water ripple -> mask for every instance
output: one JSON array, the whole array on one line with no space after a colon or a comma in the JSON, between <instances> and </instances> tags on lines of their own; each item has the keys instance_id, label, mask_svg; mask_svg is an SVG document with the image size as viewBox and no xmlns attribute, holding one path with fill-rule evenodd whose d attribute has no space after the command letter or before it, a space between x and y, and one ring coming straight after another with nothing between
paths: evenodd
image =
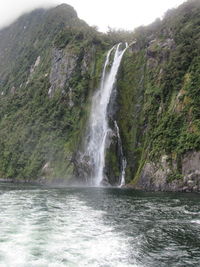
<instances>
[{"instance_id":1,"label":"water ripple","mask_svg":"<svg viewBox=\"0 0 200 267\"><path fill-rule=\"evenodd\" d=\"M198 195L155 193L144 193L127 190L95 188L82 188L51 189L26 186L4 185L0 183L0 267L30 267L57 266L82 267L86 266L97 267L172 267L199 266L200 260L200 199Z\"/></svg>"}]
</instances>

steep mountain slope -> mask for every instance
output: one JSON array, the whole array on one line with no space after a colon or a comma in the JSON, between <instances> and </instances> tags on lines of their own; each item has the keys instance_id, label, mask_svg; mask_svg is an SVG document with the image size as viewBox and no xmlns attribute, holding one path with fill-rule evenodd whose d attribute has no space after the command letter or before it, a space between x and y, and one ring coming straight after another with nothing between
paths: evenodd
<instances>
[{"instance_id":1,"label":"steep mountain slope","mask_svg":"<svg viewBox=\"0 0 200 267\"><path fill-rule=\"evenodd\" d=\"M37 10L23 16L12 25L0 31L0 82L0 177L19 179L35 179L43 176L47 177L62 178L71 177L73 170L72 157L83 131L87 115L87 107L91 91L98 83L104 51L110 45L103 42L102 36L84 22L78 19L77 15L73 8L67 5L62 5L49 10Z\"/></svg>"},{"instance_id":2,"label":"steep mountain slope","mask_svg":"<svg viewBox=\"0 0 200 267\"><path fill-rule=\"evenodd\" d=\"M168 11L162 21L158 20L147 27L139 27L134 33L112 32L106 35L99 33L78 18L73 8L67 5L62 5L49 10L39 9L23 16L12 25L0 31L0 177L6 178L32 180L40 178L59 181L72 179L84 182L87 174L87 164L80 162L80 155L83 150L84 141L91 104L91 97L99 84L106 53L117 41L129 41L130 46L125 53L119 70L117 83L108 110L112 135L106 154L106 164L104 172L110 183L114 185L118 183L121 170L121 156L119 152L119 141L122 145L123 153L127 160L126 175L126 182L137 188L152 190L173 190L196 191L200 190L200 115L199 108L200 88L200 0L190 0L176 9ZM115 125L115 120L119 126L120 142Z\"/></svg>"},{"instance_id":3,"label":"steep mountain slope","mask_svg":"<svg viewBox=\"0 0 200 267\"><path fill-rule=\"evenodd\" d=\"M175 10L168 11L162 22L158 20L153 24L147 27L137 29L135 36L135 41L129 50L126 54L122 65L118 83L119 94L118 101L118 123L120 127L123 142L128 163L127 172L127 179L133 180L132 183L137 187L150 190L200 190L200 120L199 105L200 89L199 85L200 73L200 1L188 1Z\"/></svg>"}]
</instances>

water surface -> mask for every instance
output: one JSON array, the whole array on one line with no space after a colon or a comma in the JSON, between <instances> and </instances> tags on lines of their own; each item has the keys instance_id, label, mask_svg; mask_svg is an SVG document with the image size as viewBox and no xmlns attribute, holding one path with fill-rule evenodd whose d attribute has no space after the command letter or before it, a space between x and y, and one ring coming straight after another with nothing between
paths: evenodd
<instances>
[{"instance_id":1,"label":"water surface","mask_svg":"<svg viewBox=\"0 0 200 267\"><path fill-rule=\"evenodd\" d=\"M97 188L47 188L35 186L0 183L0 267L28 267L59 266L80 267L84 266L101 267L141 267L200 266L200 194L147 193L130 190Z\"/></svg>"}]
</instances>

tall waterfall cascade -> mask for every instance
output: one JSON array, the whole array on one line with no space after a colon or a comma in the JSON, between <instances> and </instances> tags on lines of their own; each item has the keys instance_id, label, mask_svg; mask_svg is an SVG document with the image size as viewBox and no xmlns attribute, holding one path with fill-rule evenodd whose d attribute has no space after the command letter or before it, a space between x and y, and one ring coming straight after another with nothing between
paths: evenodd
<instances>
[{"instance_id":1,"label":"tall waterfall cascade","mask_svg":"<svg viewBox=\"0 0 200 267\"><path fill-rule=\"evenodd\" d=\"M107 143L107 139L109 135L113 131L109 128L108 121L108 113L107 111L110 100L116 81L118 70L123 56L128 46L127 43L124 49L123 44L119 43L110 49L107 54L103 69L100 86L94 95L92 101L92 105L89 123L88 141L87 142L84 154L88 157L88 163L91 167L90 181L91 185L99 186L104 179L105 155ZM125 181L125 173L126 161L124 158L122 167L121 180L119 185L123 185ZM119 128L117 133L119 135Z\"/></svg>"}]
</instances>

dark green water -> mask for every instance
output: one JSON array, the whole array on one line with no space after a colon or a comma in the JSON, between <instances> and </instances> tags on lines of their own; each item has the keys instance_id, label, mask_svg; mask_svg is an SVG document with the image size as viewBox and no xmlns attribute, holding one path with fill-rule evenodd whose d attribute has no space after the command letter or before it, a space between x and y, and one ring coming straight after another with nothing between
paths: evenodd
<instances>
[{"instance_id":1,"label":"dark green water","mask_svg":"<svg viewBox=\"0 0 200 267\"><path fill-rule=\"evenodd\" d=\"M200 194L147 193L130 190L97 188L48 188L26 185L19 185L0 183L0 267L12 267L49 266L53 267L62 266L76 267L89 266L99 267L138 266L151 267L200 266Z\"/></svg>"}]
</instances>

